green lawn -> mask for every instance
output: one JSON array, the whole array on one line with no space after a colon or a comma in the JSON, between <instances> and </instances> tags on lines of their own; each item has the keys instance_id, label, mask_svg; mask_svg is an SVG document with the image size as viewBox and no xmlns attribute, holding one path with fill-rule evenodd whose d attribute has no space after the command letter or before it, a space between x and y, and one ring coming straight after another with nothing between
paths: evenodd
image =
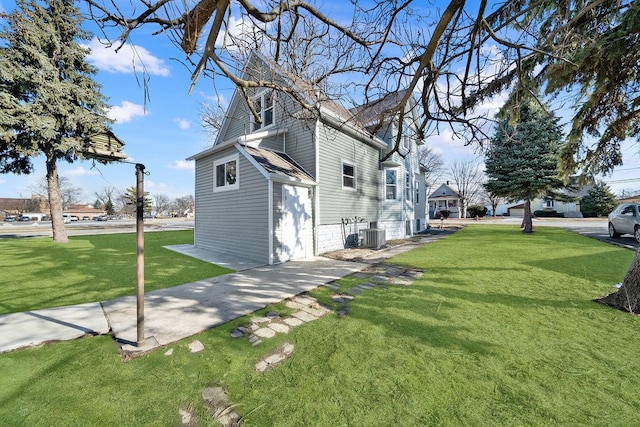
<instances>
[{"instance_id":1,"label":"green lawn","mask_svg":"<svg viewBox=\"0 0 640 427\"><path fill-rule=\"evenodd\" d=\"M127 362L120 361L110 337L96 337L0 354L0 417L5 425L180 425L179 409L188 409L196 414L198 425L216 425L202 404L202 389L215 384L224 386L248 426L601 425L635 426L640 408L636 387L640 380L640 319L590 301L612 290L612 285L622 280L634 253L562 230L539 227L533 235L523 235L517 227L472 225L449 237L392 259L394 263L424 268L426 274L412 286L367 290L350 304L350 314L342 319L333 314L251 347L245 338L234 340L228 335L233 326L246 322L243 318L170 346L175 352L167 357L164 348ZM295 345L293 357L267 373L256 373L254 364L287 340ZM186 344L197 337L207 349L194 355L187 350ZM323 288L314 294L324 300L330 292ZM343 280L344 289L351 287L356 279Z\"/></svg>"},{"instance_id":2,"label":"green lawn","mask_svg":"<svg viewBox=\"0 0 640 427\"><path fill-rule=\"evenodd\" d=\"M82 303L102 301L126 295L134 295L136 291L136 233L124 234L99 235L70 237L67 244L53 243L51 238L0 239L0 264L2 268L0 279L0 314ZM174 286L227 273L231 270L170 251L162 246L193 243L193 230L145 233L145 291Z\"/></svg>"}]
</instances>

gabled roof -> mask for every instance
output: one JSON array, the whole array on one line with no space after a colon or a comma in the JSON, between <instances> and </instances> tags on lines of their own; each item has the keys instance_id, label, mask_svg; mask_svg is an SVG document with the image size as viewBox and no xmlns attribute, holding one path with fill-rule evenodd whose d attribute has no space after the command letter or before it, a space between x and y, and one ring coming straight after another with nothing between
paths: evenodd
<instances>
[{"instance_id":1,"label":"gabled roof","mask_svg":"<svg viewBox=\"0 0 640 427\"><path fill-rule=\"evenodd\" d=\"M297 180L314 182L314 178L286 154L265 149L255 148L244 146L243 149L263 168L270 174L278 175Z\"/></svg>"},{"instance_id":2,"label":"gabled roof","mask_svg":"<svg viewBox=\"0 0 640 427\"><path fill-rule=\"evenodd\" d=\"M258 81L262 78L260 74L253 73L250 64L254 59L263 63L273 73L281 78L290 85L293 93L308 106L318 107L316 112L321 120L334 127L341 129L356 138L379 149L386 149L386 144L373 134L355 117L353 113L327 96L324 92L310 84L303 79L293 73L286 71L281 65L253 50L245 65L243 78ZM214 145L219 145L228 141L223 140L230 119L226 118ZM233 109L238 105L239 89L235 90L229 109ZM314 118L319 117L313 113L307 118Z\"/></svg>"},{"instance_id":3,"label":"gabled roof","mask_svg":"<svg viewBox=\"0 0 640 427\"><path fill-rule=\"evenodd\" d=\"M443 184L428 196L428 199L451 199L453 198L464 199L464 196L457 191L452 185L448 184Z\"/></svg>"},{"instance_id":4,"label":"gabled roof","mask_svg":"<svg viewBox=\"0 0 640 427\"><path fill-rule=\"evenodd\" d=\"M394 93L390 93L383 97L372 101L366 104L352 108L350 111L363 126L368 126L377 123L382 123L393 117L403 99L406 95L408 90L406 89Z\"/></svg>"}]
</instances>

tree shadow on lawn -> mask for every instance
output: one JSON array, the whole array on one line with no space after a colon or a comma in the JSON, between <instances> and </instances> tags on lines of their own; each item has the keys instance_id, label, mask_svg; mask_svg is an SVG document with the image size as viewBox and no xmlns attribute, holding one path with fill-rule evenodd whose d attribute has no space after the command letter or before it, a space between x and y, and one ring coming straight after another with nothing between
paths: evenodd
<instances>
[{"instance_id":1,"label":"tree shadow on lawn","mask_svg":"<svg viewBox=\"0 0 640 427\"><path fill-rule=\"evenodd\" d=\"M416 314L416 320L397 312L394 307L395 314L385 313L383 305L368 304L360 299L356 302L357 306L349 313L349 317L383 328L390 337L411 339L419 344L437 348L441 348L460 351L470 354L492 354L491 349L495 345L488 341L476 340L461 336L469 332L468 328L463 328L450 325L435 325L425 317L432 314L418 311L415 307L402 307L402 310L409 310ZM420 321L419 318L425 318L425 321Z\"/></svg>"},{"instance_id":2,"label":"tree shadow on lawn","mask_svg":"<svg viewBox=\"0 0 640 427\"><path fill-rule=\"evenodd\" d=\"M539 269L550 271L592 283L600 282L609 283L612 285L621 282L631 263L634 255L631 251L621 257L620 251L616 249L593 254L531 261L522 264Z\"/></svg>"}]
</instances>

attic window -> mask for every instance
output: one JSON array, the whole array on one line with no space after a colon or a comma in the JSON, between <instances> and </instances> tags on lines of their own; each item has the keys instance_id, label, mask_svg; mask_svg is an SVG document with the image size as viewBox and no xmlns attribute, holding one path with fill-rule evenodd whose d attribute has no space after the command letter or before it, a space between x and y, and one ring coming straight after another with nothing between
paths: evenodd
<instances>
[{"instance_id":1,"label":"attic window","mask_svg":"<svg viewBox=\"0 0 640 427\"><path fill-rule=\"evenodd\" d=\"M274 123L274 100L273 91L269 90L263 92L252 99L253 105L254 108L261 120L261 123L258 123L253 115L251 116L252 132L261 129L272 126Z\"/></svg>"},{"instance_id":2,"label":"attic window","mask_svg":"<svg viewBox=\"0 0 640 427\"><path fill-rule=\"evenodd\" d=\"M233 190L238 189L239 185L238 180L238 156L230 156L214 161L214 192Z\"/></svg>"}]
</instances>

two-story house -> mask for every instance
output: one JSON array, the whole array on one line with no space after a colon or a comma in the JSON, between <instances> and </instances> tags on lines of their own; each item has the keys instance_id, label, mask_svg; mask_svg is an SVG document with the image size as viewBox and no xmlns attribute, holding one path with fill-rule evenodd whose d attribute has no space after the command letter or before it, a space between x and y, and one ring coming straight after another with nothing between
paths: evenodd
<instances>
[{"instance_id":1,"label":"two-story house","mask_svg":"<svg viewBox=\"0 0 640 427\"><path fill-rule=\"evenodd\" d=\"M415 109L406 114L405 123L398 124L395 115L383 115L397 105L398 98L392 96L349 111L260 54L253 53L245 66L243 78L255 81L273 81L291 89L290 93L277 92L267 87L249 88L249 98L260 120L251 112L244 95L236 89L213 147L188 158L196 162L194 243L196 247L249 258L269 264L317 255L358 243L362 229L384 230L386 239L402 238L426 227L425 210L426 195L424 179L418 163L418 146L423 143L415 137ZM398 132L402 132L402 149L384 162L380 161L393 145Z\"/></svg>"}]
</instances>

